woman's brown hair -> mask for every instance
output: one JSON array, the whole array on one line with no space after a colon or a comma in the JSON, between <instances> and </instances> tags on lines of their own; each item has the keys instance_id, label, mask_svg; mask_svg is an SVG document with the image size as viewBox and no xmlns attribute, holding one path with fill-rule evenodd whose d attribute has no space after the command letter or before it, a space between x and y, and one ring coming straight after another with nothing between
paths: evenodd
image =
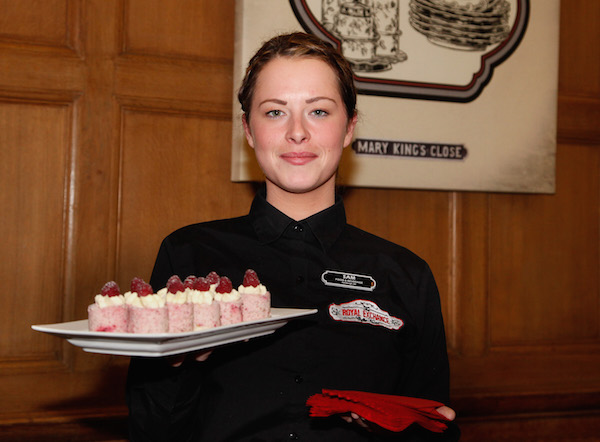
<instances>
[{"instance_id":1,"label":"woman's brown hair","mask_svg":"<svg viewBox=\"0 0 600 442\"><path fill-rule=\"evenodd\" d=\"M250 110L255 87L258 76L264 66L270 61L279 57L301 58L303 57L319 59L328 64L334 71L337 77L341 95L346 111L349 120L354 117L356 110L356 91L353 78L353 73L349 63L335 47L312 34L297 32L277 36L265 42L250 60L238 94L238 98L247 121L250 121Z\"/></svg>"}]
</instances>

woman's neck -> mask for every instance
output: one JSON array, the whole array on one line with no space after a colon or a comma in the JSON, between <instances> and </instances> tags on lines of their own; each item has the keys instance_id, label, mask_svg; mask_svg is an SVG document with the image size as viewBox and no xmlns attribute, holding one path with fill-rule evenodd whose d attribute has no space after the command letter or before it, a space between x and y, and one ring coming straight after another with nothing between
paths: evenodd
<instances>
[{"instance_id":1,"label":"woman's neck","mask_svg":"<svg viewBox=\"0 0 600 442\"><path fill-rule=\"evenodd\" d=\"M280 188L271 182L267 180L266 185L266 198L269 203L280 211L296 221L302 220L330 207L335 203L335 185L333 181L331 183L327 182L318 188L306 193L292 193Z\"/></svg>"}]
</instances>

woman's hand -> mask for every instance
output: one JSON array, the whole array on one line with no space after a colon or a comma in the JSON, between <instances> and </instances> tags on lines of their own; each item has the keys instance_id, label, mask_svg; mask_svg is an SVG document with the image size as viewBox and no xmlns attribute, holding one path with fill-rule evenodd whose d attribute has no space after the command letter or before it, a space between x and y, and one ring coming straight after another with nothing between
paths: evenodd
<instances>
[{"instance_id":1,"label":"woman's hand","mask_svg":"<svg viewBox=\"0 0 600 442\"><path fill-rule=\"evenodd\" d=\"M348 415L341 415L342 419L348 423L354 423L360 427L366 429L370 431L372 431L372 425L368 421L361 417L357 414L353 412L352 412Z\"/></svg>"},{"instance_id":2,"label":"woman's hand","mask_svg":"<svg viewBox=\"0 0 600 442\"><path fill-rule=\"evenodd\" d=\"M364 429L369 431L382 432L386 431L381 427L363 418L357 414L352 412L348 415L341 415L342 419L348 423L353 423ZM449 407L445 406L441 406L435 410L450 421L452 421L455 419L456 415L455 411Z\"/></svg>"},{"instance_id":3,"label":"woman's hand","mask_svg":"<svg viewBox=\"0 0 600 442\"><path fill-rule=\"evenodd\" d=\"M179 367L183 363L185 359L191 358L199 362L206 361L212 352L212 349L208 349L186 355L180 355L174 356L168 359L169 364L173 367Z\"/></svg>"}]
</instances>

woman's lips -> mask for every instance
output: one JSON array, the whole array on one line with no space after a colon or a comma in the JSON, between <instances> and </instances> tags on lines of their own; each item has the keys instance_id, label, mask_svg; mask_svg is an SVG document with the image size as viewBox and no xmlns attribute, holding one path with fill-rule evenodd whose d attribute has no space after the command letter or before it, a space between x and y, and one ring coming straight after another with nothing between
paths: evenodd
<instances>
[{"instance_id":1,"label":"woman's lips","mask_svg":"<svg viewBox=\"0 0 600 442\"><path fill-rule=\"evenodd\" d=\"M281 159L293 165L304 165L317 158L316 154L309 152L289 152L281 155Z\"/></svg>"}]
</instances>

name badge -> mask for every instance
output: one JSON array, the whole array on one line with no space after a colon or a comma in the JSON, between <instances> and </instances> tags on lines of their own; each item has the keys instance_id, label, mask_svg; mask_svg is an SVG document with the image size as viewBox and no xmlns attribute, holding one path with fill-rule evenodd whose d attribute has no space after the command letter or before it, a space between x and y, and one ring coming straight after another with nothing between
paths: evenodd
<instances>
[{"instance_id":1,"label":"name badge","mask_svg":"<svg viewBox=\"0 0 600 442\"><path fill-rule=\"evenodd\" d=\"M376 282L372 276L331 270L326 270L321 276L322 282L327 286L356 289L356 290L373 291L376 286Z\"/></svg>"}]
</instances>

